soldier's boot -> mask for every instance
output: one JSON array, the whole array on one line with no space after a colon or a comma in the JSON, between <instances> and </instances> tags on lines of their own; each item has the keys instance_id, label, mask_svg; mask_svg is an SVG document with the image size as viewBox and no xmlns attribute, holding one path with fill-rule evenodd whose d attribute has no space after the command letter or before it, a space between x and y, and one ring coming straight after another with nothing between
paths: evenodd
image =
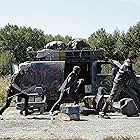
<instances>
[{"instance_id":1,"label":"soldier's boot","mask_svg":"<svg viewBox=\"0 0 140 140\"><path fill-rule=\"evenodd\" d=\"M28 111L30 110L25 110L25 116L30 115L34 112Z\"/></svg>"},{"instance_id":2,"label":"soldier's boot","mask_svg":"<svg viewBox=\"0 0 140 140\"><path fill-rule=\"evenodd\" d=\"M98 117L101 118L107 119L111 119L111 117L109 115L102 111L103 112L100 112Z\"/></svg>"},{"instance_id":3,"label":"soldier's boot","mask_svg":"<svg viewBox=\"0 0 140 140\"><path fill-rule=\"evenodd\" d=\"M22 110L21 108L20 114L23 115L28 116L26 115L30 115L34 112L29 110L28 111L28 106L25 106ZM24 114L23 112L24 110Z\"/></svg>"},{"instance_id":4,"label":"soldier's boot","mask_svg":"<svg viewBox=\"0 0 140 140\"><path fill-rule=\"evenodd\" d=\"M97 117L101 118L99 117L107 119L112 119L106 114L110 105L110 102L106 102L103 107L102 111L100 113L99 111L99 116Z\"/></svg>"}]
</instances>

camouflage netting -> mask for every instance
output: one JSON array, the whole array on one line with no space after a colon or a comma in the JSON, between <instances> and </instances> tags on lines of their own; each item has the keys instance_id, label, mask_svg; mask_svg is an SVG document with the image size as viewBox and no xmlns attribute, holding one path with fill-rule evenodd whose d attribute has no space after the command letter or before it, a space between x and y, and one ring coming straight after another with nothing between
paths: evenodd
<instances>
[{"instance_id":1,"label":"camouflage netting","mask_svg":"<svg viewBox=\"0 0 140 140\"><path fill-rule=\"evenodd\" d=\"M101 50L96 50L90 47L90 46L85 40L79 39L75 39L71 41L66 45L64 42L60 41L53 41L48 43L44 48L44 49L37 51L37 55L36 58L43 60L57 60L61 59L66 60L77 59L83 59L83 60L87 59L91 60L92 59L96 59L101 56L102 59L104 50L100 49Z\"/></svg>"},{"instance_id":2,"label":"camouflage netting","mask_svg":"<svg viewBox=\"0 0 140 140\"><path fill-rule=\"evenodd\" d=\"M61 41L51 41L53 42L49 42L44 48L46 49L50 49L61 50L65 50L67 47L65 43Z\"/></svg>"},{"instance_id":3,"label":"camouflage netting","mask_svg":"<svg viewBox=\"0 0 140 140\"><path fill-rule=\"evenodd\" d=\"M67 49L79 50L86 49L91 49L90 45L83 40L79 39L76 39L72 41L67 44Z\"/></svg>"},{"instance_id":4,"label":"camouflage netting","mask_svg":"<svg viewBox=\"0 0 140 140\"><path fill-rule=\"evenodd\" d=\"M91 49L90 45L85 42L84 40L78 39L74 39L74 40L69 42L67 45L63 42L61 41L53 41L48 43L44 48L47 49L52 49L55 50L53 49L58 50L78 50L87 49Z\"/></svg>"}]
</instances>

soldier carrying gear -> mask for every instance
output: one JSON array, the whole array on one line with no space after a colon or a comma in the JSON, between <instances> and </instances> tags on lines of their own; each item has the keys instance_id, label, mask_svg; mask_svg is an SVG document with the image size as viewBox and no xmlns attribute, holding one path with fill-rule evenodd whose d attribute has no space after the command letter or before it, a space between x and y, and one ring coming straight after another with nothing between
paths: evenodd
<instances>
[{"instance_id":1,"label":"soldier carrying gear","mask_svg":"<svg viewBox=\"0 0 140 140\"><path fill-rule=\"evenodd\" d=\"M24 89L23 91L20 86L21 83L23 79L23 77L27 70L28 69L27 64L28 63L22 63L19 65L19 69L18 72L13 74L10 82L9 87L7 91L6 103L5 104L0 110L0 115L2 115L2 114L5 110L6 109L9 107L13 97L15 96L13 95L17 95L19 96L23 98L25 98L25 105L23 109L20 113L22 114L22 111L25 111L25 116L30 114L32 113L28 111L28 101L29 97L26 93ZM19 95L18 94L19 92Z\"/></svg>"},{"instance_id":2,"label":"soldier carrying gear","mask_svg":"<svg viewBox=\"0 0 140 140\"><path fill-rule=\"evenodd\" d=\"M121 92L122 91L123 91L129 95L134 101L137 107L137 112L139 111L139 107L140 103L139 100L138 95L133 89L128 86L128 85L131 79L132 80L133 80L138 84L136 77L136 76L132 67L132 64L135 64L137 62L138 56L136 53L131 53L128 55L128 59L124 61L124 62L120 67L120 68L115 77L113 82L113 86L110 94L103 107L101 113L100 111L100 116L102 117L109 118L106 113L107 113L109 107L112 106L113 103L115 99Z\"/></svg>"},{"instance_id":3,"label":"soldier carrying gear","mask_svg":"<svg viewBox=\"0 0 140 140\"><path fill-rule=\"evenodd\" d=\"M50 114L53 114L54 109L56 106L56 105L61 104L65 101L65 97L66 99L69 95L71 98L75 103L76 104L80 103L79 102L78 95L76 93L80 85L84 80L82 79L78 79L78 76L80 72L80 67L78 66L74 66L73 69L73 71L68 75L66 79L62 85L59 89L60 95L58 100L53 106L50 111Z\"/></svg>"}]
</instances>

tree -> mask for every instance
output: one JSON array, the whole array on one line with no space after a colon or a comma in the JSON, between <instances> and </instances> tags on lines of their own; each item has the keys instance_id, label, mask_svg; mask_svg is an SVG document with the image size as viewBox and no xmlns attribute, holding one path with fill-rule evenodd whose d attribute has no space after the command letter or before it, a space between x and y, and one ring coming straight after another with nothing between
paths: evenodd
<instances>
[{"instance_id":1,"label":"tree","mask_svg":"<svg viewBox=\"0 0 140 140\"><path fill-rule=\"evenodd\" d=\"M103 48L107 53L107 57L113 59L111 58L115 58L116 60L116 55L117 51L116 46L117 48L116 43L117 42L118 42L120 38L120 34L119 31L114 31L113 35L109 33L106 32L105 29L101 28L101 29L92 34L88 39L88 41L91 47L96 49Z\"/></svg>"},{"instance_id":2,"label":"tree","mask_svg":"<svg viewBox=\"0 0 140 140\"><path fill-rule=\"evenodd\" d=\"M67 44L74 39L70 36L66 35L64 38L64 42Z\"/></svg>"},{"instance_id":3,"label":"tree","mask_svg":"<svg viewBox=\"0 0 140 140\"><path fill-rule=\"evenodd\" d=\"M42 48L46 45L46 40L43 31L35 29L30 28L32 27L25 28L27 27L19 27L15 25L11 25L9 24L0 30L0 49L3 50L9 50L12 54L13 52L14 57L15 57L17 62L23 62L28 60L27 55L27 51L26 51L28 47L32 47L34 51L35 50L39 50L37 49Z\"/></svg>"},{"instance_id":4,"label":"tree","mask_svg":"<svg viewBox=\"0 0 140 140\"><path fill-rule=\"evenodd\" d=\"M10 72L11 68L11 65L10 64L13 59L13 53L12 55L10 51L2 50L4 51L0 51L0 55L1 53L0 58L0 76L3 75L9 74L11 71Z\"/></svg>"},{"instance_id":5,"label":"tree","mask_svg":"<svg viewBox=\"0 0 140 140\"><path fill-rule=\"evenodd\" d=\"M54 35L54 40L57 41L61 41L67 44L68 42L72 40L72 37L71 37L67 35L64 37L59 34L55 36Z\"/></svg>"},{"instance_id":6,"label":"tree","mask_svg":"<svg viewBox=\"0 0 140 140\"><path fill-rule=\"evenodd\" d=\"M136 50L134 51L139 52L140 50L140 22L138 22L135 26L131 27L130 27L125 36L123 39L123 43L125 47L125 49L128 51L126 52L132 51Z\"/></svg>"}]
</instances>

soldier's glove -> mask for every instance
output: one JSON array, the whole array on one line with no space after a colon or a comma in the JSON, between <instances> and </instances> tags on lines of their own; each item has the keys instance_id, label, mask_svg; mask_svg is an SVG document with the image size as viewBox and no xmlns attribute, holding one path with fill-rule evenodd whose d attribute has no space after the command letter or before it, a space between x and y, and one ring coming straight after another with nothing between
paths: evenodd
<instances>
[{"instance_id":1,"label":"soldier's glove","mask_svg":"<svg viewBox=\"0 0 140 140\"><path fill-rule=\"evenodd\" d=\"M81 80L80 78L78 82L80 83L84 82L84 79L81 78Z\"/></svg>"}]
</instances>

